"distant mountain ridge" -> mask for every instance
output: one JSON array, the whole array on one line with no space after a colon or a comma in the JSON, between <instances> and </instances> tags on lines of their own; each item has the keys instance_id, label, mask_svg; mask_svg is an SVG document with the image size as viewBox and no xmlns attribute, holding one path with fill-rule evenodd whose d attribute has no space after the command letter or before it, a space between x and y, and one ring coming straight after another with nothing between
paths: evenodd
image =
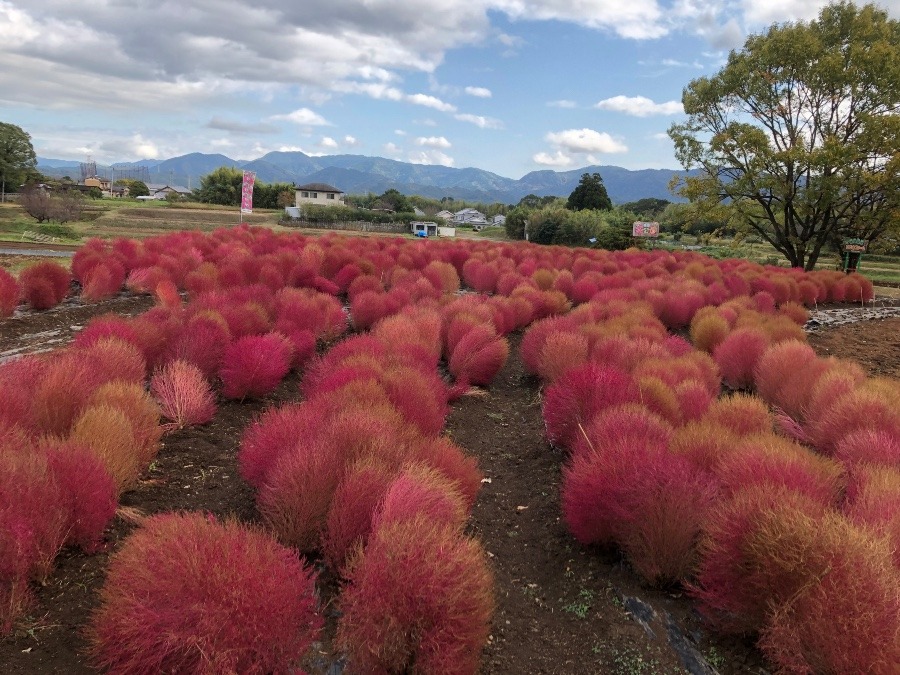
<instances>
[{"instance_id":1,"label":"distant mountain ridge","mask_svg":"<svg viewBox=\"0 0 900 675\"><path fill-rule=\"evenodd\" d=\"M354 155L309 156L301 152L271 152L255 160L236 160L221 154L192 153L163 160L144 160L98 167L98 173L107 176L117 171L125 175L146 169L149 182L199 186L201 178L219 167L227 166L256 172L257 179L268 183L283 182L300 184L316 182L329 183L349 194L382 193L392 188L404 194L435 198L450 197L472 201L514 204L527 195L566 197L576 188L583 173L600 173L613 203L631 202L645 197L681 201L669 192L668 185L673 176L684 172L667 169L628 170L621 167L593 165L567 171L544 170L531 172L517 180L476 168L456 168L437 165L413 164L385 158ZM67 175L74 179L80 177L80 162L38 157L38 169L48 175L58 177Z\"/></svg>"}]
</instances>

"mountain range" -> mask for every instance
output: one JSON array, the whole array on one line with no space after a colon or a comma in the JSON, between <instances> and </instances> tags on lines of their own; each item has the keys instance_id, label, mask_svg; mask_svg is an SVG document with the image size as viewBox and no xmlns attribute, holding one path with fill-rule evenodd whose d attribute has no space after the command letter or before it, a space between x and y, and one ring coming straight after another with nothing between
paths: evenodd
<instances>
[{"instance_id":1,"label":"mountain range","mask_svg":"<svg viewBox=\"0 0 900 675\"><path fill-rule=\"evenodd\" d=\"M201 178L219 167L226 166L255 172L258 180L270 183L327 183L349 194L382 193L392 188L404 194L436 198L450 197L470 201L514 204L527 195L567 197L576 187L583 173L600 173L613 204L652 198L683 201L669 193L668 185L673 176L684 172L666 169L627 170L621 167L593 165L567 171L544 170L531 172L517 180L476 168L455 168L438 165L413 164L385 158L356 155L311 156L296 152L271 152L255 160L236 160L221 154L192 153L163 160L145 160L97 167L97 174L109 178L139 178L149 182L198 187ZM68 176L76 181L81 175L81 162L38 158L38 170L52 177Z\"/></svg>"}]
</instances>

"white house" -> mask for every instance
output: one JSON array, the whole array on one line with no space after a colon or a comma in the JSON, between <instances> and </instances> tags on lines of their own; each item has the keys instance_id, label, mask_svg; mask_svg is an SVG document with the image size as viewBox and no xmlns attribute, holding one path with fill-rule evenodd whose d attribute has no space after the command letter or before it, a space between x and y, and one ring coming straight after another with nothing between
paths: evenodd
<instances>
[{"instance_id":1,"label":"white house","mask_svg":"<svg viewBox=\"0 0 900 675\"><path fill-rule=\"evenodd\" d=\"M295 187L295 206L300 207L305 204L312 204L324 206L344 206L342 191L330 185L322 183L311 183Z\"/></svg>"},{"instance_id":2,"label":"white house","mask_svg":"<svg viewBox=\"0 0 900 675\"><path fill-rule=\"evenodd\" d=\"M446 221L452 220L455 215L447 210L442 210L436 214L435 213L435 218L440 218Z\"/></svg>"},{"instance_id":3,"label":"white house","mask_svg":"<svg viewBox=\"0 0 900 675\"><path fill-rule=\"evenodd\" d=\"M488 224L485 215L473 208L467 208L457 212L453 215L452 222L456 225L469 225L473 226L478 225L483 226Z\"/></svg>"},{"instance_id":4,"label":"white house","mask_svg":"<svg viewBox=\"0 0 900 675\"><path fill-rule=\"evenodd\" d=\"M498 226L505 226L506 216L501 214L499 214L492 217L491 221L493 225Z\"/></svg>"}]
</instances>

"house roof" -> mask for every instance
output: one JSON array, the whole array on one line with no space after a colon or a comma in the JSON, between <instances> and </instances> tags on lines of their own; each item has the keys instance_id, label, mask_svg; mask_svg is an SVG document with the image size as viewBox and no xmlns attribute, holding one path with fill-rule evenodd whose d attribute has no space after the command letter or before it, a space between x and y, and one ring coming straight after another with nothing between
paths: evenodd
<instances>
[{"instance_id":1,"label":"house roof","mask_svg":"<svg viewBox=\"0 0 900 675\"><path fill-rule=\"evenodd\" d=\"M322 192L331 192L341 194L345 194L340 190L330 185L322 183L309 183L311 184L300 185L295 187L295 190L313 191Z\"/></svg>"},{"instance_id":2,"label":"house roof","mask_svg":"<svg viewBox=\"0 0 900 675\"><path fill-rule=\"evenodd\" d=\"M152 195L158 192L171 190L181 194L190 194L191 190L184 186L176 185L152 183L145 183L145 184Z\"/></svg>"}]
</instances>

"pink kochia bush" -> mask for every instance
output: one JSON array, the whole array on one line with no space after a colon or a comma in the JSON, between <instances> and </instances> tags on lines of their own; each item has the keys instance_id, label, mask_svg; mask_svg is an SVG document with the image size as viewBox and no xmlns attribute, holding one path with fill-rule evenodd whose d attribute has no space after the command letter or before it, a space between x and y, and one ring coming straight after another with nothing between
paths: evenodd
<instances>
[{"instance_id":1,"label":"pink kochia bush","mask_svg":"<svg viewBox=\"0 0 900 675\"><path fill-rule=\"evenodd\" d=\"M77 546L89 554L99 549L102 543L104 530L114 517L118 503L115 482L103 463L88 447L66 442L47 441L41 450L46 454L48 466L61 493L61 501L67 513L66 542Z\"/></svg>"},{"instance_id":2,"label":"pink kochia bush","mask_svg":"<svg viewBox=\"0 0 900 675\"><path fill-rule=\"evenodd\" d=\"M610 406L640 401L640 393L633 379L625 372L616 368L601 366L589 363L569 370L547 389L544 397L543 410L547 436L551 443L565 447L571 447L587 423L598 413Z\"/></svg>"},{"instance_id":3,"label":"pink kochia bush","mask_svg":"<svg viewBox=\"0 0 900 675\"><path fill-rule=\"evenodd\" d=\"M315 606L314 573L289 549L282 547L261 530L230 520L220 522L211 516L186 513L153 516L126 541L110 561L106 582L100 593L101 604L92 617L88 630L92 663L115 673L187 672L208 674L294 672L323 625Z\"/></svg>"},{"instance_id":4,"label":"pink kochia bush","mask_svg":"<svg viewBox=\"0 0 900 675\"><path fill-rule=\"evenodd\" d=\"M7 633L15 620L30 604L32 596L29 584L30 580L43 581L51 571L54 558L65 542L69 518L62 493L44 456L29 449L5 446L0 435L0 635Z\"/></svg>"},{"instance_id":5,"label":"pink kochia bush","mask_svg":"<svg viewBox=\"0 0 900 675\"><path fill-rule=\"evenodd\" d=\"M486 385L490 383L508 359L509 345L505 338L499 337L492 329L482 326L471 328L459 341L450 356L448 369L458 382L477 385Z\"/></svg>"},{"instance_id":6,"label":"pink kochia bush","mask_svg":"<svg viewBox=\"0 0 900 675\"><path fill-rule=\"evenodd\" d=\"M185 361L174 360L153 375L150 384L151 393L160 405L163 416L171 421L176 428L204 424L212 420L216 409L214 397L208 382L199 368Z\"/></svg>"},{"instance_id":7,"label":"pink kochia bush","mask_svg":"<svg viewBox=\"0 0 900 675\"><path fill-rule=\"evenodd\" d=\"M33 309L41 310L50 308L59 304L68 294L71 277L70 272L56 262L48 261L42 261L26 267L20 274L19 280L24 298Z\"/></svg>"},{"instance_id":8,"label":"pink kochia bush","mask_svg":"<svg viewBox=\"0 0 900 675\"><path fill-rule=\"evenodd\" d=\"M348 653L351 668L356 672L379 673L419 672L447 675L471 675L477 672L482 648L488 637L493 609L492 578L483 549L476 541L462 536L455 525L432 523L423 517L384 524L376 528L359 558L351 566L350 577L340 599L342 615L338 625L337 644Z\"/></svg>"},{"instance_id":9,"label":"pink kochia bush","mask_svg":"<svg viewBox=\"0 0 900 675\"><path fill-rule=\"evenodd\" d=\"M222 380L222 393L226 398L237 399L265 396L273 391L290 369L292 353L289 341L279 333L270 333L263 335L248 335L232 342L225 351L222 366L219 373Z\"/></svg>"},{"instance_id":10,"label":"pink kochia bush","mask_svg":"<svg viewBox=\"0 0 900 675\"><path fill-rule=\"evenodd\" d=\"M15 278L8 272L4 269L0 269L0 318L4 318L10 316L18 305L21 295L21 287Z\"/></svg>"},{"instance_id":11,"label":"pink kochia bush","mask_svg":"<svg viewBox=\"0 0 900 675\"><path fill-rule=\"evenodd\" d=\"M680 581L689 575L695 562L696 546L701 524L714 496L714 487L709 477L695 471L687 458L667 452L660 437L625 434L617 437L598 437L590 439L591 447L576 454L564 469L561 496L564 520L572 534L583 544L617 544L623 547L633 566L649 583L663 584Z\"/></svg>"}]
</instances>

